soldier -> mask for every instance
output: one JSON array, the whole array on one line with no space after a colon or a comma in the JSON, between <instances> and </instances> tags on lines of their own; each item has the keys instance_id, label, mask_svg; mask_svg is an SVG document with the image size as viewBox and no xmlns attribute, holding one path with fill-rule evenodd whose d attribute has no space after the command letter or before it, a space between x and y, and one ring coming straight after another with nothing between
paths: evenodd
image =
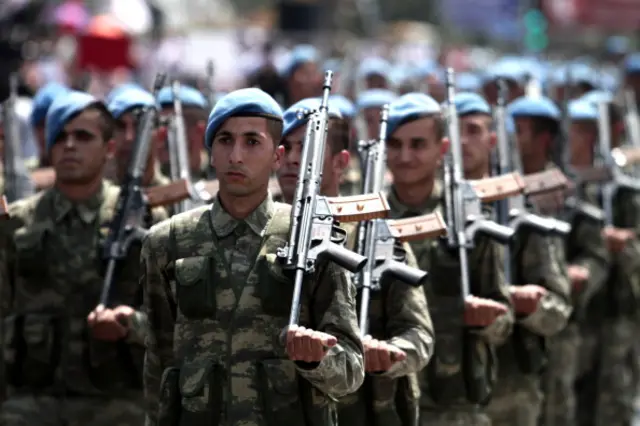
<instances>
[{"instance_id":1,"label":"soldier","mask_svg":"<svg viewBox=\"0 0 640 426\"><path fill-rule=\"evenodd\" d=\"M544 425L575 425L576 399L574 390L580 346L579 323L584 317L586 303L602 285L606 274L607 256L600 233L600 228L590 221L576 219L572 224L572 231L566 241L559 237L554 238L552 247L559 262L567 265L567 273L571 287L573 313L566 328L547 341L547 354L548 360L543 380L544 401L542 419ZM560 122L560 112L550 99L522 97L510 104L507 110L515 122L517 141L525 174L532 174L553 166L551 153L558 135Z\"/></svg>"},{"instance_id":2,"label":"soldier","mask_svg":"<svg viewBox=\"0 0 640 426\"><path fill-rule=\"evenodd\" d=\"M514 58L504 58L489 68L485 76L482 85L482 95L488 101L490 105L496 105L498 97L498 80L502 79L507 82L508 91L507 102L510 102L525 94L524 88L528 72L521 61Z\"/></svg>"},{"instance_id":3,"label":"soldier","mask_svg":"<svg viewBox=\"0 0 640 426\"><path fill-rule=\"evenodd\" d=\"M379 57L370 57L363 60L358 68L356 76L363 84L364 90L377 89L389 89L390 83L390 74L392 67L390 63L384 59ZM356 84L357 87L360 84Z\"/></svg>"},{"instance_id":4,"label":"soldier","mask_svg":"<svg viewBox=\"0 0 640 426\"><path fill-rule=\"evenodd\" d=\"M5 358L10 397L0 408L0 425L139 425L144 417L141 374L144 338L132 324L145 322L144 314L137 309L142 303L141 289L138 283L139 251L133 249L117 268L115 284L111 290L113 308L95 311L103 284L100 250L114 212L119 191L102 177L108 153L113 149L111 115L102 103L90 95L79 92L69 92L54 101L47 114L46 147L56 174L55 188L10 205L11 219L0 228L5 275L7 280L0 283L5 344ZM166 212L154 211L154 221L166 219Z\"/></svg>"},{"instance_id":5,"label":"soldier","mask_svg":"<svg viewBox=\"0 0 640 426\"><path fill-rule=\"evenodd\" d=\"M126 173L137 134L138 112L142 108L156 104L154 97L146 91L134 87L130 87L121 90L110 99L108 107L115 121L115 130L114 134L115 148L116 182L122 182ZM161 173L154 149L158 144L152 144L149 153L148 162L143 181L145 187L154 187L168 184L170 180Z\"/></svg>"},{"instance_id":6,"label":"soldier","mask_svg":"<svg viewBox=\"0 0 640 426\"><path fill-rule=\"evenodd\" d=\"M513 321L509 293L503 279L501 253L498 246L486 238L479 238L469 258L472 296L465 300L463 308L458 284L461 272L458 260L437 241L420 241L411 244L420 268L429 271L429 279L425 287L435 330L436 346L434 356L430 363L420 374L421 395L420 399L420 419L422 425L490 425L489 419L483 411L493 384L495 347L503 342L509 335ZM437 180L438 170L449 143L444 136L444 121L440 113L440 105L430 96L411 92L391 103L388 126L388 165L394 180L388 195L392 217L398 218L418 216L442 209L443 197L442 183Z\"/></svg>"},{"instance_id":7,"label":"soldier","mask_svg":"<svg viewBox=\"0 0 640 426\"><path fill-rule=\"evenodd\" d=\"M385 89L370 89L358 94L356 101L357 112L362 118L366 127L363 129L357 128L358 133L357 137L361 139L368 140L377 138L379 133L380 114L383 106L397 99L397 95L393 91Z\"/></svg>"},{"instance_id":8,"label":"soldier","mask_svg":"<svg viewBox=\"0 0 640 426\"><path fill-rule=\"evenodd\" d=\"M411 384L415 384L415 377L407 378L421 370L427 363L433 351L433 330L423 289L412 287L397 281L386 284L383 291L374 293L370 306L369 319L371 335L364 339L366 376L364 384L358 392L341 399L338 424L359 425L413 425L417 414L403 412L404 407L418 407L415 400L400 401L400 398L415 397ZM313 110L320 106L320 100L314 98L300 101L285 112L282 144L285 148L284 161L278 174L291 175L290 181L281 181L282 192L287 194L286 200L291 203L299 170L302 147L304 141L306 120L296 113L301 109ZM348 161L347 140L346 135L330 127L321 185L321 194L328 196L338 196L340 171ZM345 224L351 248L356 235L355 226ZM415 266L415 258L407 244L409 261ZM329 113L338 120L337 111ZM335 124L333 119L330 126Z\"/></svg>"},{"instance_id":9,"label":"soldier","mask_svg":"<svg viewBox=\"0 0 640 426\"><path fill-rule=\"evenodd\" d=\"M318 263L315 274L303 288L300 326L289 327L285 334L294 285L276 261L276 249L285 243L290 225L290 205L274 203L268 191L269 177L280 165L285 148L277 146L282 134L282 110L272 97L257 89L244 89L230 93L218 101L209 118L205 140L220 182L219 194L213 204L183 213L154 228L144 244L141 259L146 306L151 324L144 374L146 394L150 409L146 424L181 424L204 425L324 425L334 423L331 400L354 392L362 385L364 374L363 348L359 338L355 308L355 290L342 269L330 263Z\"/></svg>"},{"instance_id":10,"label":"soldier","mask_svg":"<svg viewBox=\"0 0 640 426\"><path fill-rule=\"evenodd\" d=\"M285 82L286 98L284 104L288 106L292 105L300 100L320 95L322 83L322 76L319 64L320 55L318 51L314 46L308 45L297 45L291 52L286 62L281 70L281 76Z\"/></svg>"},{"instance_id":11,"label":"soldier","mask_svg":"<svg viewBox=\"0 0 640 426\"><path fill-rule=\"evenodd\" d=\"M182 107L191 172L192 177L196 180L207 178L208 163L208 155L202 148L202 142L205 130L207 118L207 101L202 93L192 87L181 85L179 95ZM162 115L166 116L173 114L174 100L173 91L171 87L165 87L159 91L157 98L157 102L162 109ZM169 155L167 145L164 140L159 140L158 149L158 156L162 172L165 176L169 176L170 172Z\"/></svg>"},{"instance_id":12,"label":"soldier","mask_svg":"<svg viewBox=\"0 0 640 426\"><path fill-rule=\"evenodd\" d=\"M517 320L509 341L498 349L498 380L487 411L494 425L537 425L542 403L539 375L545 360L544 351L544 339L555 334L564 328L571 312L568 280L564 270L550 249L550 240L541 234L526 230L519 232L512 248L513 280L509 288ZM482 179L490 174L490 152L496 143L496 134L491 130L492 120L490 106L482 97L474 93L457 93L455 99L456 107L460 120L460 130L464 161L465 177L469 179Z\"/></svg>"},{"instance_id":13,"label":"soldier","mask_svg":"<svg viewBox=\"0 0 640 426\"><path fill-rule=\"evenodd\" d=\"M637 238L640 203L636 193L621 190L614 200L613 225L605 227L602 232L611 262L606 283L592 298L586 307L586 314L581 326L582 343L581 348L582 360L579 379L577 384L579 424L600 426L632 423L634 413L635 381L633 377L633 367L631 361L634 355L635 333L639 298L638 294L640 274L640 246ZM593 164L598 136L598 106L589 102L586 96L569 104L569 112L572 122L570 143L572 164L576 167L588 167ZM610 125L611 148L619 147L624 127L621 112L617 106L611 103L611 96L606 94Z\"/></svg>"},{"instance_id":14,"label":"soldier","mask_svg":"<svg viewBox=\"0 0 640 426\"><path fill-rule=\"evenodd\" d=\"M298 118L298 112L302 110L311 110L319 108L321 102L316 98L310 98L297 102L284 112L284 123L281 144L284 148L284 155L281 161L281 165L276 173L281 190L281 201L289 204L293 201L300 168L301 157L306 128L306 121ZM320 191L321 194L332 197L339 196L339 183L343 172L349 163L350 155L348 151L349 133L342 127L343 121L339 111L330 103L329 108L330 123L328 132Z\"/></svg>"}]
</instances>

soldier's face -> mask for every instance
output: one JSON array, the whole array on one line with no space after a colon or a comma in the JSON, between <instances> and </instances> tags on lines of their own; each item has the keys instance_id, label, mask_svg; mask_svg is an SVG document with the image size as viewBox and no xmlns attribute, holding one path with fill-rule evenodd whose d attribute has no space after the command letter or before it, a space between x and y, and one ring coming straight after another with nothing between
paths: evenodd
<instances>
[{"instance_id":1,"label":"soldier's face","mask_svg":"<svg viewBox=\"0 0 640 426\"><path fill-rule=\"evenodd\" d=\"M576 167L588 167L593 164L594 150L598 137L598 132L596 123L588 121L575 121L571 123L569 131L569 144L570 164Z\"/></svg>"},{"instance_id":2,"label":"soldier's face","mask_svg":"<svg viewBox=\"0 0 640 426\"><path fill-rule=\"evenodd\" d=\"M388 88L388 84L387 80L384 76L375 74L373 75L369 75L366 79L366 85L367 89L386 89Z\"/></svg>"},{"instance_id":3,"label":"soldier's face","mask_svg":"<svg viewBox=\"0 0 640 426\"><path fill-rule=\"evenodd\" d=\"M84 111L67 123L50 150L51 163L56 173L56 178L59 182L81 184L93 181L97 175L101 174L108 156L111 152L113 147L112 141L103 141L103 130L99 111L92 109Z\"/></svg>"},{"instance_id":4,"label":"soldier's face","mask_svg":"<svg viewBox=\"0 0 640 426\"><path fill-rule=\"evenodd\" d=\"M434 178L438 167L447 148L440 137L435 118L425 117L402 125L387 139L387 162L389 169L393 176L394 185L408 185L421 183Z\"/></svg>"},{"instance_id":5,"label":"soldier's face","mask_svg":"<svg viewBox=\"0 0 640 426\"><path fill-rule=\"evenodd\" d=\"M320 95L322 84L322 75L316 63L312 62L310 62L299 65L291 76L290 81L290 90L295 93L297 98L302 99L310 97L314 97Z\"/></svg>"},{"instance_id":6,"label":"soldier's face","mask_svg":"<svg viewBox=\"0 0 640 426\"><path fill-rule=\"evenodd\" d=\"M533 128L534 124L532 120L528 118L516 118L515 121L517 143L523 163L526 162L527 158L534 152L536 148Z\"/></svg>"},{"instance_id":7,"label":"soldier's face","mask_svg":"<svg viewBox=\"0 0 640 426\"><path fill-rule=\"evenodd\" d=\"M211 154L211 164L216 170L216 174L220 183L220 191L233 196L247 196L261 192L266 192L271 174L279 169L284 148L280 147L276 148L276 143L269 133L268 120L261 117L231 117L223 123L213 139Z\"/></svg>"},{"instance_id":8,"label":"soldier's face","mask_svg":"<svg viewBox=\"0 0 640 426\"><path fill-rule=\"evenodd\" d=\"M306 130L306 126L301 126L283 138L281 145L284 148L281 166L277 173L278 180L284 199L289 202L293 199L300 170L302 152L305 134ZM349 153L345 150L339 152L334 154L331 148L331 141L334 137L332 127L330 123L327 139L327 145L325 149L321 185L321 194L339 195L336 192L340 182L340 178L349 161Z\"/></svg>"},{"instance_id":9,"label":"soldier's face","mask_svg":"<svg viewBox=\"0 0 640 426\"><path fill-rule=\"evenodd\" d=\"M490 154L491 149L495 146L496 139L494 134L490 130L491 120L489 116L482 114L475 114L465 116L460 118L460 133L465 174L472 178L479 178L488 171Z\"/></svg>"},{"instance_id":10,"label":"soldier's face","mask_svg":"<svg viewBox=\"0 0 640 426\"><path fill-rule=\"evenodd\" d=\"M132 112L126 112L119 117L116 121L114 136L115 146L115 158L118 176L120 180L124 179L125 174L131 160L134 147L136 141L137 123L136 115ZM148 175L153 168L153 163L155 159L155 149L157 148L156 137L157 135L154 133L152 142L149 148L149 154L145 171Z\"/></svg>"}]
</instances>

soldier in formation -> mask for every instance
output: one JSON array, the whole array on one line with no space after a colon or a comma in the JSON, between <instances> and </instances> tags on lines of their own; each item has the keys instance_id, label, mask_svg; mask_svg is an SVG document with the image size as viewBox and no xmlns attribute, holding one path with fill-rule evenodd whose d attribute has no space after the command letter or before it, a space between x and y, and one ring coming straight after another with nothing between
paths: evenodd
<instances>
[{"instance_id":1,"label":"soldier in formation","mask_svg":"<svg viewBox=\"0 0 640 426\"><path fill-rule=\"evenodd\" d=\"M285 110L274 98L257 88L235 90L209 106L206 96L189 86L161 85L151 92L130 83L117 88L103 100L55 84L44 86L35 96L30 123L41 150L36 161L15 156L16 121L10 98L3 104L0 133L3 190L11 202L0 223L1 425L174 425L483 425L608 426L631 424L640 374L637 340L640 272L637 166L640 142L636 95L640 55L626 57L618 97L587 65L562 64L550 73L551 89L546 97L527 59L504 58L489 67L466 92L456 93L451 74L423 65L408 81L394 81L388 61L374 57L342 72L339 91L321 90L320 52L308 45L296 47L279 73L286 87ZM185 125L174 139L187 154L186 162L171 164L179 157L167 134L168 124L181 113ZM20 185L14 165L25 163L38 192ZM407 273L387 279L381 272L393 260ZM495 167L504 149L514 167L506 173ZM163 174L186 164L189 172L174 182ZM427 223L442 231L437 237L416 231ZM535 219L529 227L513 225L523 214ZM362 278L368 261L377 286ZM197 201L196 208L177 207L186 200ZM400 97L393 87L412 88ZM391 240L392 252L381 250Z\"/></svg>"}]
</instances>

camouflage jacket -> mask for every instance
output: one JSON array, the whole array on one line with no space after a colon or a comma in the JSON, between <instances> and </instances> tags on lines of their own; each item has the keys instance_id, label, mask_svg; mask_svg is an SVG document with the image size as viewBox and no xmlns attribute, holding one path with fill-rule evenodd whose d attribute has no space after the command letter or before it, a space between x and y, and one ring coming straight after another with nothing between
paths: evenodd
<instances>
[{"instance_id":1,"label":"camouflage jacket","mask_svg":"<svg viewBox=\"0 0 640 426\"><path fill-rule=\"evenodd\" d=\"M284 245L288 237L291 206L273 202L269 194L264 202L244 220L233 219L218 202L174 216L171 220L155 226L143 245L141 260L146 309L150 320L150 329L144 373L145 392L151 411L146 425L155 425L158 416L162 421L178 414L184 424L209 426L218 424L251 426L326 425L331 415L329 399L341 397L358 389L364 378L363 351L359 336L355 306L355 289L343 270L330 263L320 263L303 289L300 324L336 336L339 341L318 365L296 363L289 360L279 336L287 324L293 293L293 279L284 273L276 259L276 250ZM165 395L177 395L177 406L169 410ZM161 414L156 416L157 406Z\"/></svg>"},{"instance_id":2,"label":"camouflage jacket","mask_svg":"<svg viewBox=\"0 0 640 426\"><path fill-rule=\"evenodd\" d=\"M390 280L382 285L381 291L372 292L369 307L369 333L373 338L386 341L403 350L407 355L406 360L395 364L389 371L379 374L367 374L363 385L359 391L340 400L339 424L370 426L393 426L410 424L407 419L412 404L417 407L419 392L417 381L417 375L426 365L433 354L434 340L433 328L423 287L412 287L397 280ZM343 225L348 234L347 248L354 249L357 231L355 222ZM417 263L410 246L405 243L404 247L407 253L407 263L411 266L417 267Z\"/></svg>"},{"instance_id":3,"label":"camouflage jacket","mask_svg":"<svg viewBox=\"0 0 640 426\"><path fill-rule=\"evenodd\" d=\"M0 312L2 312L7 380L15 392L61 393L66 392L82 395L124 396L127 391L139 392L142 388L141 378L145 322L144 314L136 311L126 341L111 343L93 338L86 322L87 316L97 305L103 284L104 265L101 249L113 217L119 190L105 181L98 192L84 203L73 203L54 188L10 205L11 219L1 225L2 259L0 289ZM111 290L111 306L126 305L138 308L142 303L142 292L138 282L140 245L134 244L127 256L117 267L115 280ZM157 222L166 218L165 210L154 210L153 221Z\"/></svg>"},{"instance_id":4,"label":"camouflage jacket","mask_svg":"<svg viewBox=\"0 0 640 426\"><path fill-rule=\"evenodd\" d=\"M429 272L429 278L425 287L425 292L430 303L430 311L434 325L436 345L433 359L420 375L421 397L421 409L441 411L454 410L459 407L486 403L495 380L496 346L502 344L510 334L514 318L511 312L498 318L492 325L483 329L472 329L463 325L464 309L460 288L460 268L457 255L447 250L440 240L426 240L410 243L420 268ZM476 296L495 300L511 307L508 288L504 280L500 246L480 236L469 256L471 293ZM412 217L443 209L443 193L441 183L436 181L431 197L424 204L415 209L404 205L397 196L393 185L388 196L392 218Z\"/></svg>"}]
</instances>

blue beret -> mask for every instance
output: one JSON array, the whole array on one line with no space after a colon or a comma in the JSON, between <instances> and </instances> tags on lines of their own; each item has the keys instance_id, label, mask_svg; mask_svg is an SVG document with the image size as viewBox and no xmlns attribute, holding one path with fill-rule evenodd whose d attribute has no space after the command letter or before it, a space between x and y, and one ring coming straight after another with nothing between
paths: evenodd
<instances>
[{"instance_id":1,"label":"blue beret","mask_svg":"<svg viewBox=\"0 0 640 426\"><path fill-rule=\"evenodd\" d=\"M112 98L108 104L108 108L115 119L119 119L125 113L134 108L139 108L157 105L152 94L146 91L135 88L130 88L120 91L117 95Z\"/></svg>"},{"instance_id":2,"label":"blue beret","mask_svg":"<svg viewBox=\"0 0 640 426\"><path fill-rule=\"evenodd\" d=\"M473 92L477 91L481 89L481 80L478 76L473 73L469 72L462 72L456 74L456 90L463 92Z\"/></svg>"},{"instance_id":3,"label":"blue beret","mask_svg":"<svg viewBox=\"0 0 640 426\"><path fill-rule=\"evenodd\" d=\"M284 78L290 77L297 67L306 63L314 63L319 61L320 55L317 49L314 46L305 44L294 47L283 67L280 73Z\"/></svg>"},{"instance_id":4,"label":"blue beret","mask_svg":"<svg viewBox=\"0 0 640 426\"><path fill-rule=\"evenodd\" d=\"M481 96L472 92L463 92L455 94L455 104L458 115L461 116L478 113L491 115L491 108L485 99Z\"/></svg>"},{"instance_id":5,"label":"blue beret","mask_svg":"<svg viewBox=\"0 0 640 426\"><path fill-rule=\"evenodd\" d=\"M628 55L625 59L624 64L624 69L625 73L629 74L634 73L640 73L640 52L636 52L638 53L633 53Z\"/></svg>"},{"instance_id":6,"label":"blue beret","mask_svg":"<svg viewBox=\"0 0 640 426\"><path fill-rule=\"evenodd\" d=\"M593 90L583 95L579 100L591 103L596 105L601 102L605 102L609 103L614 101L614 97L612 93L606 91L598 90Z\"/></svg>"},{"instance_id":7,"label":"blue beret","mask_svg":"<svg viewBox=\"0 0 640 426\"><path fill-rule=\"evenodd\" d=\"M48 110L46 118L45 135L45 139L47 151L51 148L69 120L84 110L92 106L97 106L104 107L104 104L96 98L84 92L74 91L68 91L65 95L56 97Z\"/></svg>"},{"instance_id":8,"label":"blue beret","mask_svg":"<svg viewBox=\"0 0 640 426\"><path fill-rule=\"evenodd\" d=\"M598 110L596 104L581 99L569 101L568 108L568 115L570 119L575 121L580 120L598 121Z\"/></svg>"},{"instance_id":9,"label":"blue beret","mask_svg":"<svg viewBox=\"0 0 640 426\"><path fill-rule=\"evenodd\" d=\"M130 83L124 83L119 85L114 88L106 95L105 100L105 104L109 104L112 99L116 96L123 91L131 89L146 90L142 86L136 83L128 82Z\"/></svg>"},{"instance_id":10,"label":"blue beret","mask_svg":"<svg viewBox=\"0 0 640 426\"><path fill-rule=\"evenodd\" d=\"M441 106L431 97L422 93L413 92L404 95L391 102L389 106L389 115L387 123L387 137L391 136L402 124L427 116L435 115L441 112Z\"/></svg>"},{"instance_id":11,"label":"blue beret","mask_svg":"<svg viewBox=\"0 0 640 426\"><path fill-rule=\"evenodd\" d=\"M514 118L523 117L532 117L547 118L559 121L561 117L561 113L559 109L551 99L544 97L537 98L524 96L514 100L507 108L509 115Z\"/></svg>"},{"instance_id":12,"label":"blue beret","mask_svg":"<svg viewBox=\"0 0 640 426\"><path fill-rule=\"evenodd\" d=\"M413 69L411 74L415 78L422 79L439 72L441 68L436 61L430 59L424 61L419 64Z\"/></svg>"},{"instance_id":13,"label":"blue beret","mask_svg":"<svg viewBox=\"0 0 640 426\"><path fill-rule=\"evenodd\" d=\"M374 75L378 75L388 79L391 68L391 66L389 62L379 57L370 57L363 60L358 68L357 75L358 78L365 78Z\"/></svg>"},{"instance_id":14,"label":"blue beret","mask_svg":"<svg viewBox=\"0 0 640 426\"><path fill-rule=\"evenodd\" d=\"M598 74L590 65L583 63L574 63L565 65L557 69L552 73L551 78L552 82L556 85L567 85L570 77L572 84L581 83L586 83L596 87L598 86Z\"/></svg>"},{"instance_id":15,"label":"blue beret","mask_svg":"<svg viewBox=\"0 0 640 426\"><path fill-rule=\"evenodd\" d=\"M356 107L358 111L368 108L380 108L386 104L390 103L396 99L397 99L397 95L393 91L385 89L370 89L364 91L360 93L356 100Z\"/></svg>"},{"instance_id":16,"label":"blue beret","mask_svg":"<svg viewBox=\"0 0 640 426\"><path fill-rule=\"evenodd\" d=\"M179 97L183 106L194 107L205 109L207 105L207 101L202 93L193 87L182 85L180 86ZM162 107L172 107L174 99L172 87L164 87L158 92L157 99L157 103Z\"/></svg>"},{"instance_id":17,"label":"blue beret","mask_svg":"<svg viewBox=\"0 0 640 426\"><path fill-rule=\"evenodd\" d=\"M58 83L52 82L39 89L33 99L33 107L30 118L30 123L34 127L44 123L49 108L54 100L57 96L70 90L70 89Z\"/></svg>"},{"instance_id":18,"label":"blue beret","mask_svg":"<svg viewBox=\"0 0 640 426\"><path fill-rule=\"evenodd\" d=\"M284 120L282 139L308 121L308 117L304 116L302 118L297 115L300 110L309 111L320 109L321 102L321 98L306 98L290 106L283 114L283 122ZM342 115L336 105L329 102L329 116L333 118L342 118Z\"/></svg>"},{"instance_id":19,"label":"blue beret","mask_svg":"<svg viewBox=\"0 0 640 426\"><path fill-rule=\"evenodd\" d=\"M353 118L356 114L356 109L354 104L348 98L343 95L331 95L329 99L330 105L338 109L343 118L348 119Z\"/></svg>"},{"instance_id":20,"label":"blue beret","mask_svg":"<svg viewBox=\"0 0 640 426\"><path fill-rule=\"evenodd\" d=\"M283 111L279 104L267 93L257 88L246 88L231 92L219 99L209 116L205 136L204 146L208 149L210 149L214 137L220 126L229 118L234 116L251 115L256 115L279 120L283 120Z\"/></svg>"},{"instance_id":21,"label":"blue beret","mask_svg":"<svg viewBox=\"0 0 640 426\"><path fill-rule=\"evenodd\" d=\"M499 79L511 80L519 84L524 84L528 74L528 70L524 66L522 61L511 58L506 58L489 67L489 68L483 77L483 81L485 84Z\"/></svg>"}]
</instances>

